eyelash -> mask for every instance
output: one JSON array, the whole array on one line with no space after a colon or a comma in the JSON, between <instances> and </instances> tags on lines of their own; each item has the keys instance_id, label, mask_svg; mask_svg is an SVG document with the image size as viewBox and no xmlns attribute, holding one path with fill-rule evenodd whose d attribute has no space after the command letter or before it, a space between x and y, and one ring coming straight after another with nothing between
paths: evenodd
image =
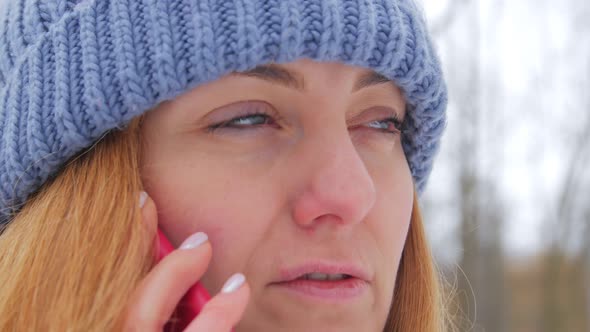
<instances>
[{"instance_id":1,"label":"eyelash","mask_svg":"<svg viewBox=\"0 0 590 332\"><path fill-rule=\"evenodd\" d=\"M269 125L268 121L270 120L272 124L276 125L277 121L273 119L272 115L260 110L254 110L238 116L231 119L208 126L206 131L212 133L219 129L246 129L250 128L255 129L259 128L265 125ZM379 120L371 121L370 124L385 122L389 124L393 124L394 130L382 128L373 128L382 133L394 135L403 134L402 121L395 115ZM254 118L256 117L261 117L265 120L262 124L245 125L235 125L236 122Z\"/></svg>"},{"instance_id":2,"label":"eyelash","mask_svg":"<svg viewBox=\"0 0 590 332\"><path fill-rule=\"evenodd\" d=\"M252 110L247 110L242 114L231 119L214 124L207 127L207 131L211 133L219 129L244 129L251 128L255 129L268 124L267 120L272 120L275 125L277 121L273 119L273 115L269 114L266 112L262 111L258 108L256 108ZM246 119L250 119L255 117L263 117L265 121L261 124L251 125L234 125L238 121L242 121ZM275 116L277 119L278 117L276 114Z\"/></svg>"},{"instance_id":3,"label":"eyelash","mask_svg":"<svg viewBox=\"0 0 590 332\"><path fill-rule=\"evenodd\" d=\"M390 124L393 124L394 129L393 130L382 128L374 128L377 130L383 132L387 134L391 134L395 135L399 134L403 134L403 126L402 122L396 115L392 115L392 116L380 120L376 120L369 123L371 123L386 122Z\"/></svg>"}]
</instances>

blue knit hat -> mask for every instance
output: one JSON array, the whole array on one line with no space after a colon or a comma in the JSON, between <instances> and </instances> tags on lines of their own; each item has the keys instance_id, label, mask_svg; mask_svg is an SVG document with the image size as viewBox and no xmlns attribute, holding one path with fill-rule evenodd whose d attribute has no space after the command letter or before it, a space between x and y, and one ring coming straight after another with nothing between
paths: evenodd
<instances>
[{"instance_id":1,"label":"blue knit hat","mask_svg":"<svg viewBox=\"0 0 590 332\"><path fill-rule=\"evenodd\" d=\"M416 186L421 193L426 183L445 123L447 93L439 62L430 40L422 14L412 0L10 0L0 3L0 225L9 221L30 195L59 170L68 159L91 145L107 131L124 127L133 118L156 106L160 102L174 97L196 86L234 71L244 71L265 63L286 63L303 57L322 61L334 61L369 68L393 80L404 92L408 104L403 145Z\"/></svg>"}]
</instances>

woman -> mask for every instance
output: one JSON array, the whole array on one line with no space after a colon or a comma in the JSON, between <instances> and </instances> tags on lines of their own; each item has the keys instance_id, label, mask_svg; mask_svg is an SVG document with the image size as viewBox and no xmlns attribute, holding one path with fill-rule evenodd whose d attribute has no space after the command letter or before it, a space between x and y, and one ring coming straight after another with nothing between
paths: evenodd
<instances>
[{"instance_id":1,"label":"woman","mask_svg":"<svg viewBox=\"0 0 590 332\"><path fill-rule=\"evenodd\" d=\"M4 3L0 18L1 145L0 162L2 229L0 240L0 330L123 330L160 331L169 321L182 295L198 281L214 296L186 330L199 331L295 331L443 331L444 315L436 271L424 236L417 198L425 185L445 122L446 88L420 11L410 0L306 1L210 1L182 0L154 1L94 0L85 1L21 0ZM158 263L153 259L157 227L179 248Z\"/></svg>"}]
</instances>

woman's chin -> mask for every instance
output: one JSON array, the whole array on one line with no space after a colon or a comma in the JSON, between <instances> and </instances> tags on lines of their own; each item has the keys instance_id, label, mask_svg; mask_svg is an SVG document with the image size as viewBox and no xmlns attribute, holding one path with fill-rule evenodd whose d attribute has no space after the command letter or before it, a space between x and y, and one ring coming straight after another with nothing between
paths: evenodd
<instances>
[{"instance_id":1,"label":"woman's chin","mask_svg":"<svg viewBox=\"0 0 590 332\"><path fill-rule=\"evenodd\" d=\"M279 332L283 331L288 332L355 332L361 331L366 332L382 332L383 326L377 327L373 317L366 314L353 317L330 315L325 315L322 313L314 313L310 312L305 315L298 315L292 314L288 319L276 319L264 321L259 318L255 321L250 321L246 319L241 322L234 328L234 332Z\"/></svg>"},{"instance_id":2,"label":"woman's chin","mask_svg":"<svg viewBox=\"0 0 590 332\"><path fill-rule=\"evenodd\" d=\"M374 298L371 294L369 287L360 286L360 290L342 293L324 293L315 289L311 291L307 290L301 290L299 285L295 285L295 291L292 286L282 287L270 287L265 290L266 294L258 299L265 300L252 302L239 325L235 328L235 332L266 331L323 331L379 331L379 327L375 326L376 322L385 321L387 313L383 311L382 315L376 310Z\"/></svg>"}]
</instances>

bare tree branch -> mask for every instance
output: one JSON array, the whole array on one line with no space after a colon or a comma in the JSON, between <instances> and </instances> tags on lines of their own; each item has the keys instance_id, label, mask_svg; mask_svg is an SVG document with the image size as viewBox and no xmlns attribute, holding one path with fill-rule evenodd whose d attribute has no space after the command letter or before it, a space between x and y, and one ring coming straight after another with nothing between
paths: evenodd
<instances>
[{"instance_id":1,"label":"bare tree branch","mask_svg":"<svg viewBox=\"0 0 590 332\"><path fill-rule=\"evenodd\" d=\"M566 243L569 239L572 229L573 216L571 214L573 201L576 196L576 192L579 186L576 184L585 170L587 162L586 162L588 151L588 142L590 142L590 116L589 116L581 136L577 141L577 145L573 151L571 156L571 160L568 165L568 169L566 173L566 177L559 198L559 204L557 210L557 219L560 224L559 229L562 229L561 238L558 239L559 243Z\"/></svg>"}]
</instances>

